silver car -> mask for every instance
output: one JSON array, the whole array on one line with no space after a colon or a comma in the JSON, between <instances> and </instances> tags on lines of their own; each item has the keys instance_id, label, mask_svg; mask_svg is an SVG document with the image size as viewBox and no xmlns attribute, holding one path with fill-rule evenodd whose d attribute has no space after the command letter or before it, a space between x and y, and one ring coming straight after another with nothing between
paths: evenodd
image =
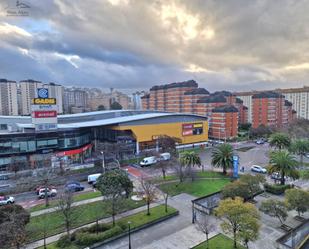
<instances>
[{"instance_id":1,"label":"silver car","mask_svg":"<svg viewBox=\"0 0 309 249\"><path fill-rule=\"evenodd\" d=\"M256 165L254 165L251 167L251 171L259 173L267 173L267 171L264 167Z\"/></svg>"},{"instance_id":2,"label":"silver car","mask_svg":"<svg viewBox=\"0 0 309 249\"><path fill-rule=\"evenodd\" d=\"M0 196L0 205L2 205L13 204L15 201L14 197L10 196Z\"/></svg>"}]
</instances>

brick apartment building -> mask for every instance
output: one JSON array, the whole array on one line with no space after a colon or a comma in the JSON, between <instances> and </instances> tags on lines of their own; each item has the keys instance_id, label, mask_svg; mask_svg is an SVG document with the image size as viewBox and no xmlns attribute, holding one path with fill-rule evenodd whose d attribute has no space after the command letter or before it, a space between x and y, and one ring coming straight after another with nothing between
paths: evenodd
<instances>
[{"instance_id":1,"label":"brick apartment building","mask_svg":"<svg viewBox=\"0 0 309 249\"><path fill-rule=\"evenodd\" d=\"M284 95L271 91L267 92L262 92L252 95L252 128L256 128L261 125L269 126L279 128L289 123L293 120L295 112L293 112L292 103L286 100L285 99Z\"/></svg>"},{"instance_id":2,"label":"brick apartment building","mask_svg":"<svg viewBox=\"0 0 309 249\"><path fill-rule=\"evenodd\" d=\"M238 109L233 105L223 105L225 106L220 106L213 109L212 112L212 117L210 129L210 133L213 137L221 139L225 139L233 137L237 137L238 133Z\"/></svg>"},{"instance_id":3,"label":"brick apartment building","mask_svg":"<svg viewBox=\"0 0 309 249\"><path fill-rule=\"evenodd\" d=\"M230 138L237 136L238 123L247 123L247 108L245 107L240 99L237 100L236 96L229 92L225 91L216 92L211 94L204 88L199 88L197 83L193 80L182 82L151 87L149 94L145 94L142 98L142 108L148 110L156 110L172 112L190 113L208 117L210 129L209 130L209 136L216 139ZM216 117L216 122L220 122L220 127L223 127L221 132L212 133L213 129L211 129L213 116ZM213 108L224 107L224 112L220 109L216 109L220 112L213 112ZM229 122L223 119L217 117L223 115L229 118ZM228 105L230 108L226 108ZM237 111L235 112L235 107ZM236 114L236 119L234 118Z\"/></svg>"}]
</instances>

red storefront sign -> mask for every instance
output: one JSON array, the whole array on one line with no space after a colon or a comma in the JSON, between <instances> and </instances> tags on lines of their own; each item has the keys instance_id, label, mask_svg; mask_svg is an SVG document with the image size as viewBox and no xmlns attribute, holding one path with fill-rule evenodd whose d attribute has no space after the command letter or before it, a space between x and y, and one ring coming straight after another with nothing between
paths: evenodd
<instances>
[{"instance_id":1,"label":"red storefront sign","mask_svg":"<svg viewBox=\"0 0 309 249\"><path fill-rule=\"evenodd\" d=\"M89 144L81 148L67 151L60 152L56 153L56 156L60 157L64 156L68 156L78 154L83 152L90 148L92 148L93 145L91 144Z\"/></svg>"},{"instance_id":2,"label":"red storefront sign","mask_svg":"<svg viewBox=\"0 0 309 249\"><path fill-rule=\"evenodd\" d=\"M57 117L57 111L53 110L49 111L34 111L34 118L48 118Z\"/></svg>"}]
</instances>

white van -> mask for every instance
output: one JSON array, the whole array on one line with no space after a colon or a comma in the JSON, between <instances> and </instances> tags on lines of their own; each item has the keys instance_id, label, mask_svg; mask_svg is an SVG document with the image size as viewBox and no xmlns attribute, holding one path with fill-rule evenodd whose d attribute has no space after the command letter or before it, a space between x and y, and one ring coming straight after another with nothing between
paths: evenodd
<instances>
[{"instance_id":1,"label":"white van","mask_svg":"<svg viewBox=\"0 0 309 249\"><path fill-rule=\"evenodd\" d=\"M165 153L160 154L160 159L161 161L165 161L170 160L171 156L170 153L167 152Z\"/></svg>"},{"instance_id":2,"label":"white van","mask_svg":"<svg viewBox=\"0 0 309 249\"><path fill-rule=\"evenodd\" d=\"M97 180L101 175L101 173L97 173L97 174L88 175L88 183L91 184L97 181Z\"/></svg>"},{"instance_id":3,"label":"white van","mask_svg":"<svg viewBox=\"0 0 309 249\"><path fill-rule=\"evenodd\" d=\"M141 166L146 166L151 165L157 163L157 158L154 156L150 157L147 157L143 159L140 163Z\"/></svg>"}]
</instances>

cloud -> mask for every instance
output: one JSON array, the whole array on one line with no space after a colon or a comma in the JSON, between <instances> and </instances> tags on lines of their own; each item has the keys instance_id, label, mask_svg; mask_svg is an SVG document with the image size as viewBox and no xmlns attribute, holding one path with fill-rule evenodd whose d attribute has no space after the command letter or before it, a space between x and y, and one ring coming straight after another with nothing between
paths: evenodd
<instances>
[{"instance_id":1,"label":"cloud","mask_svg":"<svg viewBox=\"0 0 309 249\"><path fill-rule=\"evenodd\" d=\"M129 0L112 0L106 1L94 0L90 2L79 0L46 1L36 1L30 4L30 16L13 18L0 15L0 57L0 71L1 77L9 76L13 79L29 77L57 82L66 85L94 86L124 88L132 92L135 88L148 89L151 85L185 80L194 78L203 86L211 90L227 89L234 90L240 89L245 90L285 86L301 86L308 81L309 32L308 21L309 2L304 0L295 1L287 0L275 1L255 1L233 0L223 2L207 0L186 1L182 0L164 0L151 1ZM7 61L14 61L13 65L23 69L16 73L5 65ZM7 58L7 56L15 54L13 58ZM0 10L4 5L0 3Z\"/></svg>"}]
</instances>

